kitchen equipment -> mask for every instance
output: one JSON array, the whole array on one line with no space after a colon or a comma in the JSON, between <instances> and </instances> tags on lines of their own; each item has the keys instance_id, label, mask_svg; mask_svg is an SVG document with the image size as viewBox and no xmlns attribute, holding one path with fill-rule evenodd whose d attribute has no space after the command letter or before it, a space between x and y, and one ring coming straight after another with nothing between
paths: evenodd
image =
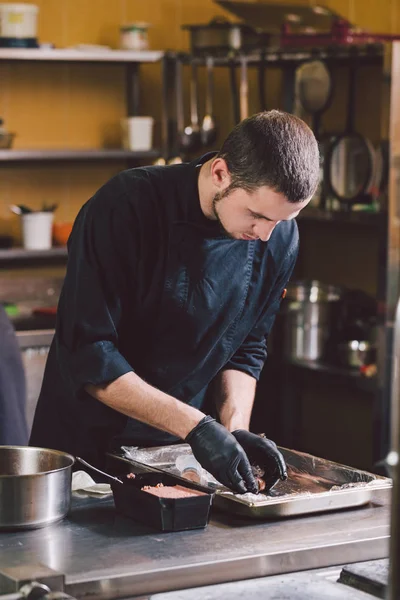
<instances>
[{"instance_id":1,"label":"kitchen equipment","mask_svg":"<svg viewBox=\"0 0 400 600\"><path fill-rule=\"evenodd\" d=\"M190 32L190 42L192 54L202 55L206 54L225 54L235 50L247 51L267 45L268 35L259 32L245 24L235 23L230 22L222 17L216 17L206 24L184 25L181 28Z\"/></svg>"},{"instance_id":2,"label":"kitchen equipment","mask_svg":"<svg viewBox=\"0 0 400 600\"><path fill-rule=\"evenodd\" d=\"M265 89L266 79L266 72L267 64L265 56L265 51L261 49L260 55L258 71L258 81L259 95L260 111L264 111L267 110L267 102Z\"/></svg>"},{"instance_id":3,"label":"kitchen equipment","mask_svg":"<svg viewBox=\"0 0 400 600\"><path fill-rule=\"evenodd\" d=\"M114 476L102 470L101 470L87 462L87 461L78 456L77 455L76 460L86 467L107 478L114 482L116 482L123 485L123 481L121 479Z\"/></svg>"},{"instance_id":4,"label":"kitchen equipment","mask_svg":"<svg viewBox=\"0 0 400 600\"><path fill-rule=\"evenodd\" d=\"M39 9L37 5L24 3L0 3L0 47L29 48L34 48L38 47L37 36L37 17Z\"/></svg>"},{"instance_id":5,"label":"kitchen equipment","mask_svg":"<svg viewBox=\"0 0 400 600\"><path fill-rule=\"evenodd\" d=\"M212 57L206 57L207 81L205 115L202 122L201 129L201 141L204 146L208 146L214 143L217 138L217 129L213 112L214 81L213 76L214 62Z\"/></svg>"},{"instance_id":6,"label":"kitchen equipment","mask_svg":"<svg viewBox=\"0 0 400 600\"><path fill-rule=\"evenodd\" d=\"M373 180L375 155L373 147L369 140L361 134L356 132L354 123L355 117L356 85L357 65L356 56L350 61L349 74L349 89L347 123L344 133L336 137L328 150L326 158L326 174L329 191L343 204L348 208L354 202L362 200L367 194Z\"/></svg>"},{"instance_id":7,"label":"kitchen equipment","mask_svg":"<svg viewBox=\"0 0 400 600\"><path fill-rule=\"evenodd\" d=\"M161 531L178 531L205 528L208 524L210 509L212 503L213 495L209 490L192 482L186 481L182 484L181 480L174 476L163 473L149 472L135 474L134 478L126 478L123 484L111 483L116 510L125 516L135 519ZM155 487L160 484L164 486L172 486L181 485L193 491L195 495L187 497L178 498L158 497L141 488L148 486Z\"/></svg>"},{"instance_id":8,"label":"kitchen equipment","mask_svg":"<svg viewBox=\"0 0 400 600\"><path fill-rule=\"evenodd\" d=\"M240 89L239 93L240 97L240 120L248 119L249 113L248 87L248 69L247 60L245 56L241 56L240 61Z\"/></svg>"},{"instance_id":9,"label":"kitchen equipment","mask_svg":"<svg viewBox=\"0 0 400 600\"><path fill-rule=\"evenodd\" d=\"M0 529L29 529L38 528L60 520L65 517L70 507L71 487L71 470L75 460L71 455L54 450L41 448L17 446L0 446Z\"/></svg>"},{"instance_id":10,"label":"kitchen equipment","mask_svg":"<svg viewBox=\"0 0 400 600\"><path fill-rule=\"evenodd\" d=\"M327 187L325 175L325 158L334 138L331 134L327 134L321 135L321 118L326 109L330 106L333 95L333 85L331 73L326 64L320 60L311 60L303 63L297 67L295 74L295 113L304 118L303 111L312 115L312 128L319 145L320 159L320 178L318 187L311 201L311 205L325 208L327 193Z\"/></svg>"},{"instance_id":11,"label":"kitchen equipment","mask_svg":"<svg viewBox=\"0 0 400 600\"><path fill-rule=\"evenodd\" d=\"M219 484L209 484L210 490L216 491L213 504L218 507L231 513L253 518L270 519L320 512L324 512L368 504L377 490L390 489L392 484L390 479L342 465L300 452L280 447L288 467L288 480L279 482L269 494L235 494ZM125 448L125 457L109 455L118 462L127 462L140 468L150 468L174 475L180 474L176 464L179 457L192 455L189 444L177 444L169 446L150 448Z\"/></svg>"},{"instance_id":12,"label":"kitchen equipment","mask_svg":"<svg viewBox=\"0 0 400 600\"><path fill-rule=\"evenodd\" d=\"M198 89L197 70L197 66L193 60L191 64L190 93L190 124L184 128L181 138L181 145L184 150L191 151L197 150L201 145L201 137L199 124L198 105Z\"/></svg>"},{"instance_id":13,"label":"kitchen equipment","mask_svg":"<svg viewBox=\"0 0 400 600\"><path fill-rule=\"evenodd\" d=\"M130 116L132 117L121 118L122 142L123 147L125 150L138 151L150 151L152 147L153 130L154 120L152 116Z\"/></svg>"},{"instance_id":14,"label":"kitchen equipment","mask_svg":"<svg viewBox=\"0 0 400 600\"><path fill-rule=\"evenodd\" d=\"M373 353L376 347L368 341L350 340L349 341L338 344L338 357L342 365L353 368L359 368L370 363L374 360Z\"/></svg>"},{"instance_id":15,"label":"kitchen equipment","mask_svg":"<svg viewBox=\"0 0 400 600\"><path fill-rule=\"evenodd\" d=\"M236 78L236 65L234 60L229 61L229 74L231 93L232 106L233 124L235 125L240 122L240 106L238 90Z\"/></svg>"},{"instance_id":16,"label":"kitchen equipment","mask_svg":"<svg viewBox=\"0 0 400 600\"><path fill-rule=\"evenodd\" d=\"M341 297L341 290L337 287L314 280L293 282L288 284L287 299L283 313L284 321L284 353L288 359L311 360L317 360L323 357L329 337L334 314L332 310Z\"/></svg>"},{"instance_id":17,"label":"kitchen equipment","mask_svg":"<svg viewBox=\"0 0 400 600\"><path fill-rule=\"evenodd\" d=\"M120 26L120 48L128 50L133 50L138 51L147 50L149 47L148 32L149 24L141 22L135 22L128 24Z\"/></svg>"},{"instance_id":18,"label":"kitchen equipment","mask_svg":"<svg viewBox=\"0 0 400 600\"><path fill-rule=\"evenodd\" d=\"M52 230L54 215L52 211L40 211L36 212L32 212L21 215L22 235L23 247L28 250L43 250L50 249L52 245Z\"/></svg>"}]
</instances>

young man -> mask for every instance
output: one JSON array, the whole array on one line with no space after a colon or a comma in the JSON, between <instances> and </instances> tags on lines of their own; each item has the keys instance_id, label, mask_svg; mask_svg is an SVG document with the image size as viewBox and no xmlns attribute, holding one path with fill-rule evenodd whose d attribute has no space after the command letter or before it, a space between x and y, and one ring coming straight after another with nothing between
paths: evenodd
<instances>
[{"instance_id":1,"label":"young man","mask_svg":"<svg viewBox=\"0 0 400 600\"><path fill-rule=\"evenodd\" d=\"M124 171L109 181L81 209L70 238L68 268L59 306L55 338L50 352L31 436L31 444L56 448L82 456L98 466L104 465L105 451L122 443L149 447L186 439L200 463L222 483L238 492L258 490L249 462L256 462L270 474L274 472L286 478L285 463L275 444L248 431L257 380L266 357L266 340L297 257L298 235L295 218L311 199L318 182L319 164L318 145L312 132L302 120L278 110L257 114L241 122L228 136L219 153L211 153L190 163L165 167L145 167ZM207 415L212 412L220 422Z\"/></svg>"}]
</instances>

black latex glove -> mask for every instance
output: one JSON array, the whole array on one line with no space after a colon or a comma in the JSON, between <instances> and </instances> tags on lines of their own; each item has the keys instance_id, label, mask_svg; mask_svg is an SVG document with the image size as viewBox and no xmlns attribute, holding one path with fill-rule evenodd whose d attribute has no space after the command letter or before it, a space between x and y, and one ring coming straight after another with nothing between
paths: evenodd
<instances>
[{"instance_id":1,"label":"black latex glove","mask_svg":"<svg viewBox=\"0 0 400 600\"><path fill-rule=\"evenodd\" d=\"M211 416L205 416L188 435L185 440L190 444L194 455L198 462L222 484L238 493L258 493L258 486L253 474L250 463L244 450L231 433L225 427L218 423Z\"/></svg>"},{"instance_id":2,"label":"black latex glove","mask_svg":"<svg viewBox=\"0 0 400 600\"><path fill-rule=\"evenodd\" d=\"M256 465L265 470L265 474L264 478L266 485L265 491L268 491L279 479L283 480L287 479L287 469L285 461L281 453L274 442L264 437L242 429L238 429L231 433L233 435L245 451L252 465Z\"/></svg>"}]
</instances>

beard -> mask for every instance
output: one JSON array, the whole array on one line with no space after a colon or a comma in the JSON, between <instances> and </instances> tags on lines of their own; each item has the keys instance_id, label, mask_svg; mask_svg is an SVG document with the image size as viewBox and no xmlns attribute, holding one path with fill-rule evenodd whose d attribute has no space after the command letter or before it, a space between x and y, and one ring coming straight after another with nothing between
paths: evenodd
<instances>
[{"instance_id":1,"label":"beard","mask_svg":"<svg viewBox=\"0 0 400 600\"><path fill-rule=\"evenodd\" d=\"M231 239L237 239L233 235L226 230L219 214L218 205L221 200L229 196L231 191L230 187L222 192L216 193L212 201L212 207L214 216L222 230L225 236L229 237Z\"/></svg>"}]
</instances>

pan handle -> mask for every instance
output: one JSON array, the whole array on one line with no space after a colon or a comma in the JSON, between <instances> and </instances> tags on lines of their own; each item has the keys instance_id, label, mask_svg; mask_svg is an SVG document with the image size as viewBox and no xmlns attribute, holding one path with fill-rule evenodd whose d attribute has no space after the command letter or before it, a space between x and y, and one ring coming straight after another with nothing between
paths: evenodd
<instances>
[{"instance_id":1,"label":"pan handle","mask_svg":"<svg viewBox=\"0 0 400 600\"><path fill-rule=\"evenodd\" d=\"M240 120L240 116L239 101L237 85L236 76L236 65L234 60L231 60L229 64L229 69L230 81L232 104L234 125L238 124Z\"/></svg>"},{"instance_id":2,"label":"pan handle","mask_svg":"<svg viewBox=\"0 0 400 600\"><path fill-rule=\"evenodd\" d=\"M88 468L106 477L107 478L117 482L123 484L122 480L107 473L88 463L88 462L81 458L77 456L76 460Z\"/></svg>"}]
</instances>

